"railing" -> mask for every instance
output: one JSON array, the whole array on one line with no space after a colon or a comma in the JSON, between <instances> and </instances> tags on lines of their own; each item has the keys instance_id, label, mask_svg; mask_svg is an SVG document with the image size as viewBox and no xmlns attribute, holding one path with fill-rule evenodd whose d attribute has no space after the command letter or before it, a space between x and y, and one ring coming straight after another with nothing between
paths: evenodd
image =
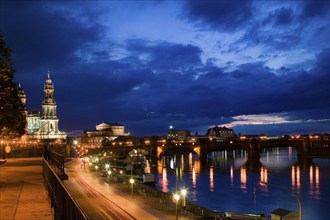
<instances>
[{"instance_id":1,"label":"railing","mask_svg":"<svg viewBox=\"0 0 330 220\"><path fill-rule=\"evenodd\" d=\"M49 151L45 152L45 159L46 159L53 170L61 180L67 180L68 178L67 174L65 172L64 162L65 162L64 156L54 151Z\"/></svg>"},{"instance_id":2,"label":"railing","mask_svg":"<svg viewBox=\"0 0 330 220\"><path fill-rule=\"evenodd\" d=\"M51 205L54 209L54 219L57 220L90 220L72 196L68 192L63 185L61 180L52 169L49 163L44 159L43 162L43 174L45 182L46 187L48 191L48 195L51 201Z\"/></svg>"}]
</instances>

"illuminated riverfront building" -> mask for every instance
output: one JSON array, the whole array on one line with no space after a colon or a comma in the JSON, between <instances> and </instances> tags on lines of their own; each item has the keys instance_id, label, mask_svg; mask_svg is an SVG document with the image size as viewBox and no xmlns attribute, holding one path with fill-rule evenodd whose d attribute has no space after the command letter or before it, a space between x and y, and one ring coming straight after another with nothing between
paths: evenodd
<instances>
[{"instance_id":1,"label":"illuminated riverfront building","mask_svg":"<svg viewBox=\"0 0 330 220\"><path fill-rule=\"evenodd\" d=\"M119 137L124 136L128 136L131 134L129 133L125 133L125 126L117 123L102 123L98 125L96 125L96 130L84 131L84 133L79 137L78 138L79 144L85 145L93 147L100 147L104 141L109 142L114 140Z\"/></svg>"},{"instance_id":2,"label":"illuminated riverfront building","mask_svg":"<svg viewBox=\"0 0 330 220\"><path fill-rule=\"evenodd\" d=\"M54 86L50 77L50 73L48 70L48 77L45 83L44 88L44 99L42 103L42 112L28 112L27 117L27 139L37 139L39 140L48 139L60 140L62 142L66 139L67 135L66 132L60 131L58 126L59 122L57 115L57 106L54 97Z\"/></svg>"},{"instance_id":3,"label":"illuminated riverfront building","mask_svg":"<svg viewBox=\"0 0 330 220\"><path fill-rule=\"evenodd\" d=\"M234 138L235 135L233 129L225 128L227 127L221 127L215 126L213 127L208 129L206 135L210 138L214 139L215 140L224 140Z\"/></svg>"},{"instance_id":4,"label":"illuminated riverfront building","mask_svg":"<svg viewBox=\"0 0 330 220\"><path fill-rule=\"evenodd\" d=\"M167 137L167 139L172 140L174 140L180 142L184 142L188 136L189 137L191 135L191 131L187 130L177 129L173 128L173 126L170 126L168 130Z\"/></svg>"}]
</instances>

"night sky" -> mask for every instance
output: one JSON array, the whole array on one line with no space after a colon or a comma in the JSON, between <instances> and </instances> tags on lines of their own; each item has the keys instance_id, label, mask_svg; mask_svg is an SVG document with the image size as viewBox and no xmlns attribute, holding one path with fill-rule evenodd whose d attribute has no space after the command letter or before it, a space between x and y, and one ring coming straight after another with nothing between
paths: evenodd
<instances>
[{"instance_id":1,"label":"night sky","mask_svg":"<svg viewBox=\"0 0 330 220\"><path fill-rule=\"evenodd\" d=\"M204 134L209 127L217 125L231 127L238 134L306 134L330 131L330 0L299 1L233 1L106 1L36 1L0 0L0 33L4 36L8 47L12 48L16 71L15 82L20 83L27 96L27 107L29 111L40 111L43 98L43 88L49 68L54 82L60 129L69 132L95 129L95 125L104 122L115 122L125 125L126 131L136 136L164 135L170 125L180 129L185 129Z\"/></svg>"}]
</instances>

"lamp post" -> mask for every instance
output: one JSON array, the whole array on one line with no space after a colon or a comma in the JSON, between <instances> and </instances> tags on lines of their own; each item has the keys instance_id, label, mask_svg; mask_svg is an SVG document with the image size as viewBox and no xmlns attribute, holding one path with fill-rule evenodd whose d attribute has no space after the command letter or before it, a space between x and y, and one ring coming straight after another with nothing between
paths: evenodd
<instances>
[{"instance_id":1,"label":"lamp post","mask_svg":"<svg viewBox=\"0 0 330 220\"><path fill-rule=\"evenodd\" d=\"M134 179L131 177L130 181L131 185L131 196L133 199L133 191Z\"/></svg>"},{"instance_id":2,"label":"lamp post","mask_svg":"<svg viewBox=\"0 0 330 220\"><path fill-rule=\"evenodd\" d=\"M263 184L279 188L287 191L291 193L289 194L291 194L297 199L299 207L299 220L302 220L302 206L301 201L297 194L290 189L286 187L281 186L269 183L270 182L264 182L262 181L259 183Z\"/></svg>"},{"instance_id":3,"label":"lamp post","mask_svg":"<svg viewBox=\"0 0 330 220\"><path fill-rule=\"evenodd\" d=\"M187 190L185 189L181 189L182 201L182 206L186 206L186 198Z\"/></svg>"},{"instance_id":4,"label":"lamp post","mask_svg":"<svg viewBox=\"0 0 330 220\"><path fill-rule=\"evenodd\" d=\"M180 198L180 195L176 193L173 195L175 201L176 207L176 220L178 219L178 208L177 205L178 207L178 202Z\"/></svg>"}]
</instances>

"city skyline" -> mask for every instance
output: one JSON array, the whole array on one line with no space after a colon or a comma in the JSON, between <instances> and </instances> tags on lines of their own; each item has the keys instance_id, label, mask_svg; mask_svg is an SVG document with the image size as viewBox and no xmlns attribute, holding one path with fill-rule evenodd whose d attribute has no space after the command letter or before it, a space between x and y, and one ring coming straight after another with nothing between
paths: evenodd
<instances>
[{"instance_id":1,"label":"city skyline","mask_svg":"<svg viewBox=\"0 0 330 220\"><path fill-rule=\"evenodd\" d=\"M136 136L165 134L170 125L180 129L186 129L203 134L212 126L226 126L241 134L281 134L330 133L330 22L329 1L314 1L160 1L69 1L65 3L45 1L1 1L0 32L4 36L8 47L12 48L16 83L20 83L26 94L28 111L41 111L44 83L49 68L54 84L61 129L69 131L94 129L97 124L104 122L116 122L125 125L126 131Z\"/></svg>"}]
</instances>

